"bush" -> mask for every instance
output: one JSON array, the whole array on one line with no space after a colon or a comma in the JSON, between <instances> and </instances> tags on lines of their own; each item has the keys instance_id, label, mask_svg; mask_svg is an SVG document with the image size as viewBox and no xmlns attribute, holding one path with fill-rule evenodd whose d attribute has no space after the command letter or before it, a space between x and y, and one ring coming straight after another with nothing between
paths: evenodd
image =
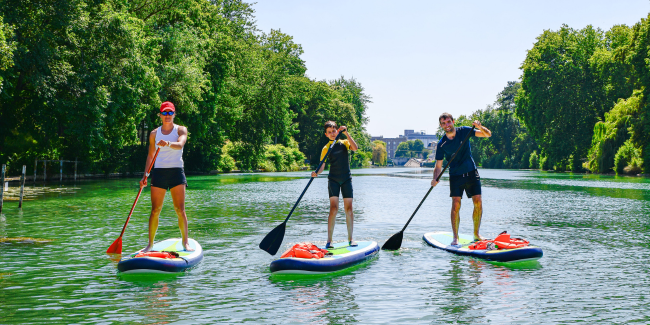
<instances>
[{"instance_id":1,"label":"bush","mask_svg":"<svg viewBox=\"0 0 650 325\"><path fill-rule=\"evenodd\" d=\"M540 165L540 169L543 170L548 170L552 169L551 166L551 164L548 158L548 157L540 155L539 163Z\"/></svg>"},{"instance_id":2,"label":"bush","mask_svg":"<svg viewBox=\"0 0 650 325\"><path fill-rule=\"evenodd\" d=\"M297 171L304 165L305 155L298 149L297 142L291 141L288 148L280 144L272 145L267 145L265 148L265 160L260 163L260 169L267 171Z\"/></svg>"},{"instance_id":3,"label":"bush","mask_svg":"<svg viewBox=\"0 0 650 325\"><path fill-rule=\"evenodd\" d=\"M615 156L614 161L614 167L617 174L636 174L640 173L642 169L643 161L641 157L641 150L637 148L632 144L631 140L628 140L620 147Z\"/></svg>"},{"instance_id":4,"label":"bush","mask_svg":"<svg viewBox=\"0 0 650 325\"><path fill-rule=\"evenodd\" d=\"M218 169L224 172L229 172L235 169L236 169L236 164L235 159L230 155L230 151L233 149L233 145L230 141L223 146L222 150L222 154L219 159L217 166Z\"/></svg>"},{"instance_id":5,"label":"bush","mask_svg":"<svg viewBox=\"0 0 650 325\"><path fill-rule=\"evenodd\" d=\"M538 155L536 151L534 151L530 154L529 163L529 168L534 169L539 169L540 167L540 160Z\"/></svg>"},{"instance_id":6,"label":"bush","mask_svg":"<svg viewBox=\"0 0 650 325\"><path fill-rule=\"evenodd\" d=\"M369 152L359 150L355 153L351 155L350 166L352 168L369 167L371 164L372 156L372 152L368 151Z\"/></svg>"}]
</instances>

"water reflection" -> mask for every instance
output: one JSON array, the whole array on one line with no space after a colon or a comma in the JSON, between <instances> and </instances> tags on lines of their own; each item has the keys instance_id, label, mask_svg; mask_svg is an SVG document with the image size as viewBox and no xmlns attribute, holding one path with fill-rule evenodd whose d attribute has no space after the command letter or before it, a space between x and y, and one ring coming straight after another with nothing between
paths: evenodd
<instances>
[{"instance_id":1,"label":"water reflection","mask_svg":"<svg viewBox=\"0 0 650 325\"><path fill-rule=\"evenodd\" d=\"M360 308L356 301L357 295L351 284L355 283L357 274L363 274L372 263L375 258L342 271L319 275L272 275L268 278L274 285L287 292L290 298L290 303L287 307L288 310L298 310L296 317L291 317L291 322L315 324L345 324L363 322L357 319L355 311Z\"/></svg>"}]
</instances>

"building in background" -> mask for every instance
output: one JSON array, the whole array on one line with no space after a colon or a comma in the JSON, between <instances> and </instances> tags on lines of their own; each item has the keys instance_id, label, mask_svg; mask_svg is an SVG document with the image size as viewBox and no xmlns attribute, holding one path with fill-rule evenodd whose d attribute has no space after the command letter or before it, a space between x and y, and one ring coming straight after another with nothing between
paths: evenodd
<instances>
[{"instance_id":1,"label":"building in background","mask_svg":"<svg viewBox=\"0 0 650 325\"><path fill-rule=\"evenodd\" d=\"M404 135L400 135L396 138L385 138L382 136L372 136L371 141L379 140L386 143L387 156L392 159L395 158L395 153L399 144L406 141L420 139L423 143L425 148L433 150L432 156L435 156L435 151L438 140L437 136L434 134L428 134L424 131L416 132L413 130L405 130Z\"/></svg>"}]
</instances>

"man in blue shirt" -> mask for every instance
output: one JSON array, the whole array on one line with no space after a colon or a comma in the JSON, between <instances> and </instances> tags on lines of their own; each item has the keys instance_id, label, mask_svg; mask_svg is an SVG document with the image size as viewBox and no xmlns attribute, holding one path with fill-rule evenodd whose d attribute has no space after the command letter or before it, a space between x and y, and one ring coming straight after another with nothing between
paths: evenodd
<instances>
[{"instance_id":1,"label":"man in blue shirt","mask_svg":"<svg viewBox=\"0 0 650 325\"><path fill-rule=\"evenodd\" d=\"M453 237L452 246L458 246L459 213L463 192L465 192L468 198L472 198L474 205L473 217L474 231L474 240L480 240L484 239L479 233L480 226L482 215L482 205L480 177L478 173L477 168L472 156L469 138L462 146L457 155L449 165L450 196L452 200L451 218ZM435 169L431 186L437 186L436 179L442 170L443 158L449 160L459 147L469 132L472 135L478 137L491 137L491 132L478 121L474 121L473 125L476 129L472 127L455 127L452 115L448 113L443 113L439 118L439 122L445 133L441 140L437 144Z\"/></svg>"}]
</instances>

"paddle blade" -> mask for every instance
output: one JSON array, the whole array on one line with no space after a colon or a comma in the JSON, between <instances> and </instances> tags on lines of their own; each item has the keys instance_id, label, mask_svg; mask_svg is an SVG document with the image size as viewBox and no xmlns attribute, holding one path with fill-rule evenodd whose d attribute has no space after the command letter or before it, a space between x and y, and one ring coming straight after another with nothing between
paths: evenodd
<instances>
[{"instance_id":1,"label":"paddle blade","mask_svg":"<svg viewBox=\"0 0 650 325\"><path fill-rule=\"evenodd\" d=\"M382 247L383 250L396 250L400 248L401 246L402 241L403 237L403 231L401 231L395 234L386 241Z\"/></svg>"},{"instance_id":2,"label":"paddle blade","mask_svg":"<svg viewBox=\"0 0 650 325\"><path fill-rule=\"evenodd\" d=\"M286 228L286 221L275 228L263 239L259 245L259 248L267 252L271 255L275 255L279 249L283 240Z\"/></svg>"},{"instance_id":3,"label":"paddle blade","mask_svg":"<svg viewBox=\"0 0 650 325\"><path fill-rule=\"evenodd\" d=\"M121 236L116 239L108 249L107 252L109 254L121 254L122 252L122 238Z\"/></svg>"}]
</instances>

